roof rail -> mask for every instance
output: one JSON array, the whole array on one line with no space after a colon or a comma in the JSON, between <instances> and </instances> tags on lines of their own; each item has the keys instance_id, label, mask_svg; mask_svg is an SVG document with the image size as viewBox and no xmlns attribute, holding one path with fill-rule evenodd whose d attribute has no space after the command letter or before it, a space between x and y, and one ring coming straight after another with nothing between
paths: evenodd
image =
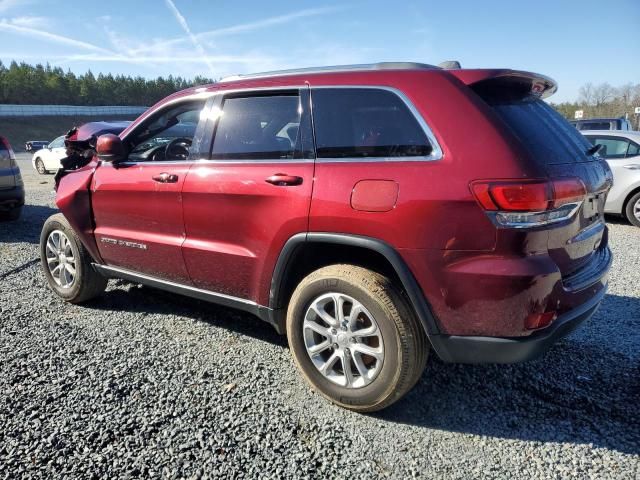
<instances>
[{"instance_id":1,"label":"roof rail","mask_svg":"<svg viewBox=\"0 0 640 480\"><path fill-rule=\"evenodd\" d=\"M423 70L438 69L439 67L427 64L411 62L380 62L371 64L360 64L336 66L316 67L293 69L265 72L250 74L241 74L229 76L221 79L220 82L267 77L274 77L301 74L364 71L387 70Z\"/></svg>"}]
</instances>

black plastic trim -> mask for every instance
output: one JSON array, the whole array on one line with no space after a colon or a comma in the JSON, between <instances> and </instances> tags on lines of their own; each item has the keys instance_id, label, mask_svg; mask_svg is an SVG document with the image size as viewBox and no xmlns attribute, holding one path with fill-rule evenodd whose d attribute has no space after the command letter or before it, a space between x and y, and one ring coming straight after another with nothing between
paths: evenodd
<instances>
[{"instance_id":1,"label":"black plastic trim","mask_svg":"<svg viewBox=\"0 0 640 480\"><path fill-rule=\"evenodd\" d=\"M516 363L535 359L548 350L555 342L568 335L591 317L596 311L606 292L606 288L602 288L600 292L587 302L565 313L555 320L549 327L522 338L507 338L495 337L435 335L430 337L431 342L439 356L444 362L473 364L500 363Z\"/></svg>"},{"instance_id":2,"label":"black plastic trim","mask_svg":"<svg viewBox=\"0 0 640 480\"><path fill-rule=\"evenodd\" d=\"M108 278L118 278L138 283L152 287L228 307L248 312L271 324L281 333L279 326L274 323L274 315L270 308L259 305L252 301L173 282L144 274L117 267L102 265L94 263L93 266L99 273Z\"/></svg>"},{"instance_id":3,"label":"black plastic trim","mask_svg":"<svg viewBox=\"0 0 640 480\"><path fill-rule=\"evenodd\" d=\"M283 307L279 304L280 296L280 289L284 282L289 264L295 250L307 242L355 246L375 251L387 259L396 272L423 327L428 336L440 333L434 316L426 300L422 291L409 268L399 254L392 246L381 240L363 236L335 233L311 232L306 234L302 233L295 235L288 240L282 250L275 266L271 284L269 304L270 308L275 311Z\"/></svg>"}]
</instances>

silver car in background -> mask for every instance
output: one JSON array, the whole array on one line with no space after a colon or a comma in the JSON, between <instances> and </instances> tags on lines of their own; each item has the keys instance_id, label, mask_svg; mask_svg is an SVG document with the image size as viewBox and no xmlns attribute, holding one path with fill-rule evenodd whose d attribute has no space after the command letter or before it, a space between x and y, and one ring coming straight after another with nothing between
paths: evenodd
<instances>
[{"instance_id":1,"label":"silver car in background","mask_svg":"<svg viewBox=\"0 0 640 480\"><path fill-rule=\"evenodd\" d=\"M620 131L590 130L581 132L591 143L600 145L599 155L606 159L613 173L614 183L613 187L609 193L605 206L605 213L623 215L634 225L640 227L640 131Z\"/></svg>"}]
</instances>

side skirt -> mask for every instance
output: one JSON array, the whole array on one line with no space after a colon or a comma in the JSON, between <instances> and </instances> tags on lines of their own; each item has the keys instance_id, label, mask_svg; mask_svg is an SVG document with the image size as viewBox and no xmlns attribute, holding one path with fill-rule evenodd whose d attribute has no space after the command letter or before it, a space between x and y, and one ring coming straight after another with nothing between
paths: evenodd
<instances>
[{"instance_id":1,"label":"side skirt","mask_svg":"<svg viewBox=\"0 0 640 480\"><path fill-rule=\"evenodd\" d=\"M272 325L282 335L281 322L277 322L275 313L271 308L260 305L252 301L177 283L121 268L98 264L94 263L93 266L100 274L108 278L115 278L122 279L178 294L220 305L244 311L252 314Z\"/></svg>"}]
</instances>

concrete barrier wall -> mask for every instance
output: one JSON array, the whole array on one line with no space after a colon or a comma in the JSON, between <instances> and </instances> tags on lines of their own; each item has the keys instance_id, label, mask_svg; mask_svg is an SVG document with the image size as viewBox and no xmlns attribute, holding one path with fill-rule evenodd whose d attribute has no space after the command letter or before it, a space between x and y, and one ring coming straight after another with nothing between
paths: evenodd
<instances>
[{"instance_id":1,"label":"concrete barrier wall","mask_svg":"<svg viewBox=\"0 0 640 480\"><path fill-rule=\"evenodd\" d=\"M2 104L0 107L0 117L5 116L74 116L85 115L89 116L98 115L138 115L144 112L148 108L141 106L83 106L61 105L26 105Z\"/></svg>"}]
</instances>

